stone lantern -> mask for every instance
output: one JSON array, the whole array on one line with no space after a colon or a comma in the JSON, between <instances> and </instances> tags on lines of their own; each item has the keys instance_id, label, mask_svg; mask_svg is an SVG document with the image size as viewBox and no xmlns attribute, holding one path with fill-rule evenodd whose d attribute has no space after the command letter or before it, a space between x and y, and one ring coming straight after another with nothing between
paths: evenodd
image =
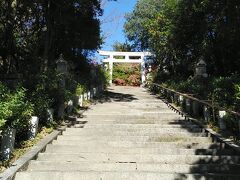
<instances>
[{"instance_id":1,"label":"stone lantern","mask_svg":"<svg viewBox=\"0 0 240 180\"><path fill-rule=\"evenodd\" d=\"M64 101L64 95L66 83L66 76L68 73L68 66L67 68L68 64L67 61L65 61L62 54L61 54L59 58L56 62L57 66L57 72L60 76L59 89L59 99L58 114L58 118L61 118L62 119L64 115L64 108L65 110Z\"/></svg>"},{"instance_id":2,"label":"stone lantern","mask_svg":"<svg viewBox=\"0 0 240 180\"><path fill-rule=\"evenodd\" d=\"M196 76L204 77L208 77L206 67L207 65L203 59L199 59L201 60L197 63L196 70Z\"/></svg>"},{"instance_id":3,"label":"stone lantern","mask_svg":"<svg viewBox=\"0 0 240 180\"><path fill-rule=\"evenodd\" d=\"M59 58L56 62L57 66L57 72L61 74L67 74L67 61L65 61L62 54L61 54Z\"/></svg>"}]
</instances>

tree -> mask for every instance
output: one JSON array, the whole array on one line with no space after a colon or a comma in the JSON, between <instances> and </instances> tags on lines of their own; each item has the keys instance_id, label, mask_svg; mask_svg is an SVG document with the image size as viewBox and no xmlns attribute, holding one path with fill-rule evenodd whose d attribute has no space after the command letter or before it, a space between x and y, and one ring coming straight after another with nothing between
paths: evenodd
<instances>
[{"instance_id":1,"label":"tree","mask_svg":"<svg viewBox=\"0 0 240 180\"><path fill-rule=\"evenodd\" d=\"M125 27L126 34L129 40L135 43L136 47L140 47L140 49L151 50L155 56L155 62L161 67L159 71L163 72L163 69L168 71L172 77L179 77L186 78L194 74L195 65L201 57L207 62L209 74L220 76L219 75L227 76L232 73L239 72L240 66L239 61L240 55L239 51L240 37L240 26L238 25L240 17L240 2L235 0L226 1L210 0L161 0L156 1L150 0L140 0L135 7L134 11L126 17L127 21Z\"/></svg>"},{"instance_id":2,"label":"tree","mask_svg":"<svg viewBox=\"0 0 240 180\"><path fill-rule=\"evenodd\" d=\"M127 42L124 43L116 42L113 44L113 49L114 51L125 52L130 52L132 48L130 44Z\"/></svg>"},{"instance_id":3,"label":"tree","mask_svg":"<svg viewBox=\"0 0 240 180\"><path fill-rule=\"evenodd\" d=\"M2 57L1 72L4 73L9 73L11 69L16 72L21 72L25 73L34 69L35 72L44 72L55 67L55 62L59 54L63 53L66 58L74 67L78 66L76 59L80 59L84 60L87 55L92 51L96 50L101 44L99 17L102 13L99 0L63 0L59 1L53 0L35 0L31 1L23 0L19 1L15 0L3 0L0 4L0 37L1 43L0 56Z\"/></svg>"}]
</instances>

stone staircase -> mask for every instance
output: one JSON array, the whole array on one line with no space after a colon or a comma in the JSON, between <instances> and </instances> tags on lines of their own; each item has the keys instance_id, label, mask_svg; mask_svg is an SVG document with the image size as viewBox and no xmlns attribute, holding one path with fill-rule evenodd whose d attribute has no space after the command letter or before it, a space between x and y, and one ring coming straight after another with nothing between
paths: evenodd
<instances>
[{"instance_id":1,"label":"stone staircase","mask_svg":"<svg viewBox=\"0 0 240 180\"><path fill-rule=\"evenodd\" d=\"M214 142L196 125L186 121L182 117L168 109L168 107L159 99L142 88L118 87L114 87L109 90L104 98L96 105L92 106L90 110L85 113L83 118L79 118L77 123L74 128L69 128L51 144L48 145L46 151L38 156L37 160L31 161L26 171L17 173L15 180L130 180L195 179L209 179L240 180L240 154L230 149L225 148L220 142Z\"/></svg>"}]
</instances>

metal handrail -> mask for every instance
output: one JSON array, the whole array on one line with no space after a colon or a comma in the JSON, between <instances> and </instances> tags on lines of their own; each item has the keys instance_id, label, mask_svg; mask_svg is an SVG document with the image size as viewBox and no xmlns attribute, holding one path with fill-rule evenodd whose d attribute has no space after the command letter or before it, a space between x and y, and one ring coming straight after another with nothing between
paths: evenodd
<instances>
[{"instance_id":1,"label":"metal handrail","mask_svg":"<svg viewBox=\"0 0 240 180\"><path fill-rule=\"evenodd\" d=\"M189 96L191 95L185 93L181 93L172 89L165 87L162 85L155 83L150 83L153 85L159 87L168 91L170 91L174 93L182 96L186 98L190 99L194 101L196 101L204 105L206 105L212 108L213 108L225 111L231 114L238 116L240 119L240 113L238 112L233 111L226 108L221 107L217 105L209 103L203 100L201 100L192 96Z\"/></svg>"}]
</instances>

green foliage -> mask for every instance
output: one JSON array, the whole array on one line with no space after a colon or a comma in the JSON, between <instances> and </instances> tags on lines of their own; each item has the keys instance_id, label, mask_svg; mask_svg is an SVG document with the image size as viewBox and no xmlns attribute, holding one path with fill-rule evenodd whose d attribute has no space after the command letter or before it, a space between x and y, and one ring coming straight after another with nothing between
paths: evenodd
<instances>
[{"instance_id":1,"label":"green foliage","mask_svg":"<svg viewBox=\"0 0 240 180\"><path fill-rule=\"evenodd\" d=\"M1 90L0 109L0 114L1 128L7 127L11 127L19 129L26 128L28 127L29 121L33 112L34 109L32 104L26 100L26 90L23 88L19 88L15 91L14 92L10 92L7 88L2 87L4 85L1 85Z\"/></svg>"},{"instance_id":2,"label":"green foliage","mask_svg":"<svg viewBox=\"0 0 240 180\"><path fill-rule=\"evenodd\" d=\"M87 89L86 86L82 85L83 84L78 84L76 90L76 95L78 96L82 95L85 91L86 92Z\"/></svg>"},{"instance_id":3,"label":"green foliage","mask_svg":"<svg viewBox=\"0 0 240 180\"><path fill-rule=\"evenodd\" d=\"M9 117L10 117L12 113L8 107L7 100L7 94L9 94L9 92L6 87L2 84L0 82L0 129L2 129L2 128L5 124L8 118Z\"/></svg>"},{"instance_id":4,"label":"green foliage","mask_svg":"<svg viewBox=\"0 0 240 180\"><path fill-rule=\"evenodd\" d=\"M118 63L120 64L115 63L114 65L113 72L113 82L119 85L121 84L122 85L139 86L140 84L140 77L141 79L140 72L140 66L137 64L124 64Z\"/></svg>"},{"instance_id":5,"label":"green foliage","mask_svg":"<svg viewBox=\"0 0 240 180\"><path fill-rule=\"evenodd\" d=\"M114 51L125 52L130 52L132 48L130 44L127 42L124 43L116 42L113 44L113 49Z\"/></svg>"},{"instance_id":6,"label":"green foliage","mask_svg":"<svg viewBox=\"0 0 240 180\"><path fill-rule=\"evenodd\" d=\"M238 92L236 88L237 84L239 84L240 83L240 79L239 75L231 75L233 76L225 77L214 78L212 83L213 89L212 94L211 94L214 98L216 102L217 102L222 106L226 107L230 107L239 106L239 105L237 101L237 96Z\"/></svg>"},{"instance_id":7,"label":"green foliage","mask_svg":"<svg viewBox=\"0 0 240 180\"><path fill-rule=\"evenodd\" d=\"M238 111L240 106L239 93L240 76L238 74L234 74L234 75L227 77L202 78L190 78L186 80L180 80L178 79L165 81L165 85L171 88L181 92L193 94L201 99L208 100L214 100L219 106L229 108Z\"/></svg>"},{"instance_id":8,"label":"green foliage","mask_svg":"<svg viewBox=\"0 0 240 180\"><path fill-rule=\"evenodd\" d=\"M69 65L75 71L81 70L81 64L88 64L88 57L99 48L102 41L100 35L100 22L98 17L102 15L102 11L99 0L79 0L43 1L36 1L38 0L28 1L2 0L0 4L0 54L1 58L0 73L22 73L26 79L29 75L36 75L54 69L56 64L55 63L60 54L64 54L65 58Z\"/></svg>"},{"instance_id":9,"label":"green foliage","mask_svg":"<svg viewBox=\"0 0 240 180\"><path fill-rule=\"evenodd\" d=\"M239 72L240 66L239 62L240 54L238 50L240 42L240 27L238 24L238 20L240 17L239 11L240 1L234 1L202 0L204 1L196 0L139 0L134 9L126 18L125 31L129 40L134 43L137 49L152 51L155 55L155 62L159 67L159 71L167 70L170 74L171 77L181 77L187 79L191 74L192 76L196 64L201 56L207 63L209 73L215 76L227 76L232 73Z\"/></svg>"},{"instance_id":10,"label":"green foliage","mask_svg":"<svg viewBox=\"0 0 240 180\"><path fill-rule=\"evenodd\" d=\"M96 78L94 80L93 84L98 85L104 84L102 85L107 86L109 85L110 77L109 71L106 71L102 66L98 65L96 68Z\"/></svg>"}]
</instances>

